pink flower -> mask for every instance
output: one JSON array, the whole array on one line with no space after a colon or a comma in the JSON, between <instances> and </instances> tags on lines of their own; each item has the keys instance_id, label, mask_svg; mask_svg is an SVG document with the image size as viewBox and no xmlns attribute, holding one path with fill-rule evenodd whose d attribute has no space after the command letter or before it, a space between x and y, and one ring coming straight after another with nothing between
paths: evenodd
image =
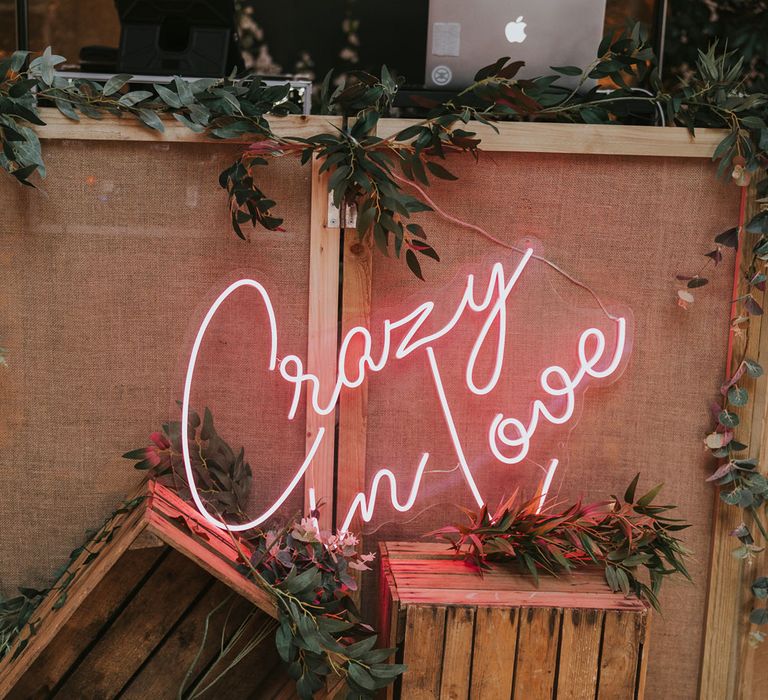
<instances>
[{"instance_id":1,"label":"pink flower","mask_svg":"<svg viewBox=\"0 0 768 700\"><path fill-rule=\"evenodd\" d=\"M162 433L158 432L153 432L150 436L150 441L154 443L158 448L163 449L167 449L171 446L169 441L165 437Z\"/></svg>"}]
</instances>

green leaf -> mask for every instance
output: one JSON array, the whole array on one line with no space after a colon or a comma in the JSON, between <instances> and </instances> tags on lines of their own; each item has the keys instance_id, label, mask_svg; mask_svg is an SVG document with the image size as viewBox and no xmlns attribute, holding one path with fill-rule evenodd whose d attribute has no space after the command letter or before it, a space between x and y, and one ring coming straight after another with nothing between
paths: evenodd
<instances>
[{"instance_id":1,"label":"green leaf","mask_svg":"<svg viewBox=\"0 0 768 700\"><path fill-rule=\"evenodd\" d=\"M715 242L724 246L733 248L737 248L738 244L739 227L731 227L714 238Z\"/></svg>"},{"instance_id":2,"label":"green leaf","mask_svg":"<svg viewBox=\"0 0 768 700\"><path fill-rule=\"evenodd\" d=\"M433 161L426 161L426 166L432 174L441 179L450 180L458 180L458 177L447 170L441 165Z\"/></svg>"},{"instance_id":3,"label":"green leaf","mask_svg":"<svg viewBox=\"0 0 768 700\"><path fill-rule=\"evenodd\" d=\"M28 181L28 177L32 175L38 167L38 164L30 164L30 165L19 168L11 172L11 173L18 181L27 186L34 187L34 185Z\"/></svg>"},{"instance_id":4,"label":"green leaf","mask_svg":"<svg viewBox=\"0 0 768 700\"><path fill-rule=\"evenodd\" d=\"M359 659L369 652L375 647L377 640L377 635L372 635L355 643L348 645L345 649L346 654L351 658L355 659Z\"/></svg>"},{"instance_id":5,"label":"green leaf","mask_svg":"<svg viewBox=\"0 0 768 700\"><path fill-rule=\"evenodd\" d=\"M566 76L580 76L583 72L581 68L574 66L550 66L551 70Z\"/></svg>"},{"instance_id":6,"label":"green leaf","mask_svg":"<svg viewBox=\"0 0 768 700\"><path fill-rule=\"evenodd\" d=\"M140 448L138 449L132 450L123 454L122 457L126 459L133 460L144 459L146 456L147 448Z\"/></svg>"},{"instance_id":7,"label":"green leaf","mask_svg":"<svg viewBox=\"0 0 768 700\"><path fill-rule=\"evenodd\" d=\"M119 91L122 87L128 83L132 76L127 74L118 74L109 78L105 84L103 89L103 93L105 96L109 96Z\"/></svg>"},{"instance_id":8,"label":"green leaf","mask_svg":"<svg viewBox=\"0 0 768 700\"><path fill-rule=\"evenodd\" d=\"M370 674L363 667L356 663L352 662L348 663L347 671L350 678L360 687L370 691L376 690L377 684Z\"/></svg>"},{"instance_id":9,"label":"green leaf","mask_svg":"<svg viewBox=\"0 0 768 700\"><path fill-rule=\"evenodd\" d=\"M747 404L749 396L747 390L734 385L728 390L727 397L729 403L735 406L743 406Z\"/></svg>"},{"instance_id":10,"label":"green leaf","mask_svg":"<svg viewBox=\"0 0 768 700\"><path fill-rule=\"evenodd\" d=\"M644 495L637 500L637 506L644 508L650 505L656 497L663 487L663 483L660 483Z\"/></svg>"},{"instance_id":11,"label":"green leaf","mask_svg":"<svg viewBox=\"0 0 768 700\"><path fill-rule=\"evenodd\" d=\"M736 414L727 410L722 410L718 415L718 422L722 425L727 428L733 428L739 425L739 416Z\"/></svg>"},{"instance_id":12,"label":"green leaf","mask_svg":"<svg viewBox=\"0 0 768 700\"><path fill-rule=\"evenodd\" d=\"M333 190L346 179L349 177L352 172L352 168L348 165L344 164L336 168L329 179L328 186L329 190Z\"/></svg>"},{"instance_id":13,"label":"green leaf","mask_svg":"<svg viewBox=\"0 0 768 700\"><path fill-rule=\"evenodd\" d=\"M14 82L8 91L8 95L12 98L20 98L30 93L32 88L37 85L37 80L33 79L28 79Z\"/></svg>"},{"instance_id":14,"label":"green leaf","mask_svg":"<svg viewBox=\"0 0 768 700\"><path fill-rule=\"evenodd\" d=\"M749 359L745 359L744 364L748 375L753 378L759 378L763 373L763 369L761 365L755 361Z\"/></svg>"},{"instance_id":15,"label":"green leaf","mask_svg":"<svg viewBox=\"0 0 768 700\"><path fill-rule=\"evenodd\" d=\"M408 267L414 275L423 281L424 279L419 261L414 253L411 249L407 249L405 257L406 261Z\"/></svg>"},{"instance_id":16,"label":"green leaf","mask_svg":"<svg viewBox=\"0 0 768 700\"><path fill-rule=\"evenodd\" d=\"M40 126L45 126L45 122L43 122L34 110L25 106L18 101L15 101L5 97L0 96L0 114L16 115L32 124Z\"/></svg>"},{"instance_id":17,"label":"green leaf","mask_svg":"<svg viewBox=\"0 0 768 700\"><path fill-rule=\"evenodd\" d=\"M751 587L753 594L759 599L764 599L768 598L768 577L762 576L756 578Z\"/></svg>"},{"instance_id":18,"label":"green leaf","mask_svg":"<svg viewBox=\"0 0 768 700\"><path fill-rule=\"evenodd\" d=\"M414 124L399 132L395 137L395 140L404 142L412 139L419 135L426 127L421 124Z\"/></svg>"},{"instance_id":19,"label":"green leaf","mask_svg":"<svg viewBox=\"0 0 768 700\"><path fill-rule=\"evenodd\" d=\"M153 86L156 91L165 104L173 108L182 108L182 103L177 93L162 85L158 84L154 84Z\"/></svg>"},{"instance_id":20,"label":"green leaf","mask_svg":"<svg viewBox=\"0 0 768 700\"><path fill-rule=\"evenodd\" d=\"M763 625L768 624L768 609L764 608L755 608L750 614L749 619L752 624L759 625Z\"/></svg>"},{"instance_id":21,"label":"green leaf","mask_svg":"<svg viewBox=\"0 0 768 700\"><path fill-rule=\"evenodd\" d=\"M53 55L50 47L47 47L42 55L32 60L29 65L31 75L39 75L42 81L49 86L53 85L55 74L55 66L66 61L65 57Z\"/></svg>"},{"instance_id":22,"label":"green leaf","mask_svg":"<svg viewBox=\"0 0 768 700\"><path fill-rule=\"evenodd\" d=\"M135 91L129 92L121 96L118 100L118 104L124 107L131 107L149 98L153 97L152 93L148 91L139 90Z\"/></svg>"},{"instance_id":23,"label":"green leaf","mask_svg":"<svg viewBox=\"0 0 768 700\"><path fill-rule=\"evenodd\" d=\"M687 286L689 288L698 288L706 285L709 281L708 279L701 277L697 276L688 281Z\"/></svg>"},{"instance_id":24,"label":"green leaf","mask_svg":"<svg viewBox=\"0 0 768 700\"><path fill-rule=\"evenodd\" d=\"M640 472L634 478L626 490L624 495L624 499L626 503L633 503L637 486L640 478Z\"/></svg>"},{"instance_id":25,"label":"green leaf","mask_svg":"<svg viewBox=\"0 0 768 700\"><path fill-rule=\"evenodd\" d=\"M139 110L138 115L139 119L146 125L151 128L160 132L164 132L164 126L159 116L152 110L143 108Z\"/></svg>"},{"instance_id":26,"label":"green leaf","mask_svg":"<svg viewBox=\"0 0 768 700\"><path fill-rule=\"evenodd\" d=\"M407 670L407 666L404 664L373 664L370 668L371 675L380 679L389 681L393 680L398 676L402 674Z\"/></svg>"},{"instance_id":27,"label":"green leaf","mask_svg":"<svg viewBox=\"0 0 768 700\"><path fill-rule=\"evenodd\" d=\"M205 127L192 121L188 118L182 114L174 113L173 117L187 128L196 133L201 133L205 131Z\"/></svg>"},{"instance_id":28,"label":"green leaf","mask_svg":"<svg viewBox=\"0 0 768 700\"><path fill-rule=\"evenodd\" d=\"M194 101L194 95L190 86L186 81L178 77L174 77L174 84L180 100L183 105L191 105Z\"/></svg>"},{"instance_id":29,"label":"green leaf","mask_svg":"<svg viewBox=\"0 0 768 700\"><path fill-rule=\"evenodd\" d=\"M745 226L745 231L751 234L768 234L768 210L762 211L753 217Z\"/></svg>"},{"instance_id":30,"label":"green leaf","mask_svg":"<svg viewBox=\"0 0 768 700\"><path fill-rule=\"evenodd\" d=\"M436 261L439 262L440 258L436 251L429 245L422 241L418 241L413 244L419 253Z\"/></svg>"},{"instance_id":31,"label":"green leaf","mask_svg":"<svg viewBox=\"0 0 768 700\"><path fill-rule=\"evenodd\" d=\"M319 586L320 580L320 571L313 567L290 579L286 579L283 587L289 592L295 595L299 595L304 592Z\"/></svg>"},{"instance_id":32,"label":"green leaf","mask_svg":"<svg viewBox=\"0 0 768 700\"><path fill-rule=\"evenodd\" d=\"M756 116L748 115L749 116L742 117L740 121L742 125L748 128L757 129L761 129L766 127L766 124L762 118Z\"/></svg>"},{"instance_id":33,"label":"green leaf","mask_svg":"<svg viewBox=\"0 0 768 700\"><path fill-rule=\"evenodd\" d=\"M282 660L286 663L290 663L295 658L295 649L289 624L284 620L276 631L275 638L275 642L277 650Z\"/></svg>"},{"instance_id":34,"label":"green leaf","mask_svg":"<svg viewBox=\"0 0 768 700\"><path fill-rule=\"evenodd\" d=\"M63 115L70 119L74 121L79 121L80 119L78 115L74 109L71 102L61 99L55 99L54 101L57 108Z\"/></svg>"}]
</instances>

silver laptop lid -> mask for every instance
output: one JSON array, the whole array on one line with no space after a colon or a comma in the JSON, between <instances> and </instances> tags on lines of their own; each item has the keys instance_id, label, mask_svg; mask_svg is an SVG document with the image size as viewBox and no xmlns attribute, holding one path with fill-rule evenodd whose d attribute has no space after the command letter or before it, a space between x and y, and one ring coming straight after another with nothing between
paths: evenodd
<instances>
[{"instance_id":1,"label":"silver laptop lid","mask_svg":"<svg viewBox=\"0 0 768 700\"><path fill-rule=\"evenodd\" d=\"M596 52L603 35L606 0L463 0L430 0L425 83L427 87L448 89L465 87L471 84L477 71L504 56L525 61L525 66L516 77L530 78L553 73L549 67L570 65L584 68L596 58ZM577 78L563 78L561 84L574 84Z\"/></svg>"}]
</instances>

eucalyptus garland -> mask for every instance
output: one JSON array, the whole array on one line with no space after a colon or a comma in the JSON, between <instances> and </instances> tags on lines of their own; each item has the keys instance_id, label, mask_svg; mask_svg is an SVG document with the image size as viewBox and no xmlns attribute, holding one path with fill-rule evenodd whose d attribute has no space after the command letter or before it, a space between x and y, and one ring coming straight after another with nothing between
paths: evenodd
<instances>
[{"instance_id":1,"label":"eucalyptus garland","mask_svg":"<svg viewBox=\"0 0 768 700\"><path fill-rule=\"evenodd\" d=\"M695 69L682 83L668 90L660 81L654 53L640 24L625 31L606 35L588 67L553 66L553 74L530 79L516 78L524 63L503 58L477 72L474 83L444 104L421 98L418 103L427 117L386 139L375 136L377 120L392 113L399 82L385 67L379 76L353 71L340 86L328 75L321 89L320 112L341 115L344 125L336 131L307 138L276 136L266 116L282 116L299 110L288 98L289 86L267 86L256 77L185 81L177 78L171 83L128 92L129 75L116 75L105 82L56 76L55 67L66 60L48 50L28 62L29 52L17 52L0 64L0 130L3 148L0 164L22 184L32 185L32 174L46 175L38 138L29 125L44 127L38 106L52 103L69 119L98 118L105 114L129 114L151 129L163 131L162 115L170 115L191 130L221 139L247 137L254 142L218 179L230 197L232 227L237 235L246 239L245 223L275 231L282 227L276 203L259 185L258 169L277 157L297 155L305 165L314 157L321 159L321 169L329 171L329 187L336 205L357 206L357 234L372 238L381 253L403 259L414 274L423 278L421 264L425 258L440 259L424 228L410 217L431 207L403 188L404 181L428 185L431 179L456 180L445 164L451 154L466 153L477 158L480 138L471 128L472 121L492 126L498 120L561 121L594 124L634 123L659 111L669 125L683 126L694 134L697 127L725 128L728 133L715 151L719 175L748 176L765 167L768 142L765 94L744 92L745 68L734 52L720 51L716 44L699 54ZM616 89L604 90L597 81L609 82Z\"/></svg>"}]
</instances>

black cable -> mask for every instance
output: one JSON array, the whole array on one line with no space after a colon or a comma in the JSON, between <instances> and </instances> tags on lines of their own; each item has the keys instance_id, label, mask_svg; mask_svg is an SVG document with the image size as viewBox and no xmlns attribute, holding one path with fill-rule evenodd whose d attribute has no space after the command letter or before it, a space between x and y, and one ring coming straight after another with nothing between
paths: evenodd
<instances>
[{"instance_id":1,"label":"black cable","mask_svg":"<svg viewBox=\"0 0 768 700\"><path fill-rule=\"evenodd\" d=\"M29 23L28 0L16 0L16 48L19 50L29 50Z\"/></svg>"}]
</instances>

